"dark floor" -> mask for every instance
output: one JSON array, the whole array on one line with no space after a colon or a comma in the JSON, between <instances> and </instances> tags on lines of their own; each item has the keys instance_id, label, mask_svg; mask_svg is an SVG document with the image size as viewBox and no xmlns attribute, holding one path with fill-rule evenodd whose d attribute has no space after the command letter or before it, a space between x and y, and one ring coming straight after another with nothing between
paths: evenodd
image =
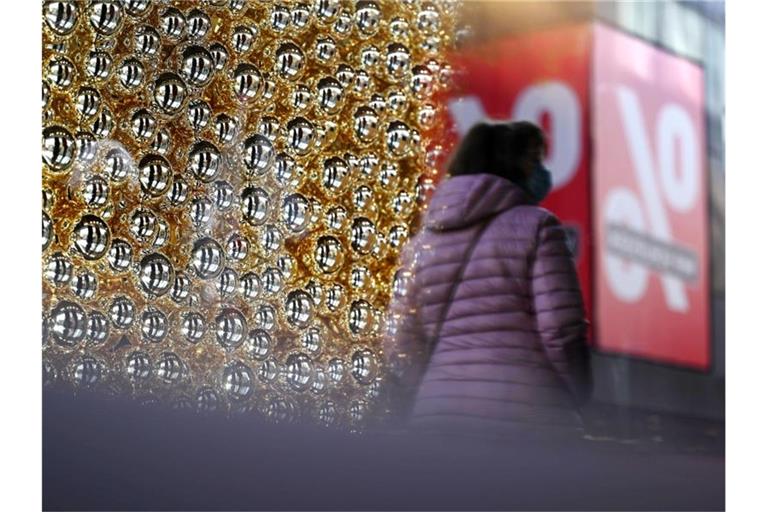
<instances>
[{"instance_id":1,"label":"dark floor","mask_svg":"<svg viewBox=\"0 0 768 512\"><path fill-rule=\"evenodd\" d=\"M630 422L628 414L598 408L592 415L594 441L572 444L520 445L386 434L348 436L332 432L262 424L254 417L223 418L155 409L118 401L48 392L44 398L43 451L43 490L45 510L554 510L722 510L724 506L724 458L720 426L639 413Z\"/></svg>"}]
</instances>

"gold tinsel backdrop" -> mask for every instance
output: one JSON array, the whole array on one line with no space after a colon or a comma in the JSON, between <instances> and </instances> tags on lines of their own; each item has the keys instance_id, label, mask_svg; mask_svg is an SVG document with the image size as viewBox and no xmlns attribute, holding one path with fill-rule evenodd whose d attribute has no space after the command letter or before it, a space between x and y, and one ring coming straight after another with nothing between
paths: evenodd
<instances>
[{"instance_id":1,"label":"gold tinsel backdrop","mask_svg":"<svg viewBox=\"0 0 768 512\"><path fill-rule=\"evenodd\" d=\"M453 74L445 59L452 46L457 7L454 2L317 0L308 3L234 0L180 1L44 1L42 5L43 72L42 182L43 382L133 395L141 400L200 410L258 411L275 420L311 418L329 425L360 423L376 406L386 371L381 348L387 305L397 278L398 252L413 230L436 173L444 111L438 100Z\"/></svg>"}]
</instances>

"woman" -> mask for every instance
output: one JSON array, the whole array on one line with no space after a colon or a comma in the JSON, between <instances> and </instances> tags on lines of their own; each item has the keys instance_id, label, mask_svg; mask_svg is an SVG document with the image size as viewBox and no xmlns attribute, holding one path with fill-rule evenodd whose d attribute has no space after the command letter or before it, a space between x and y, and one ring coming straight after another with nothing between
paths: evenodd
<instances>
[{"instance_id":1,"label":"woman","mask_svg":"<svg viewBox=\"0 0 768 512\"><path fill-rule=\"evenodd\" d=\"M542 131L532 123L478 124L467 134L448 167L449 178L439 185L426 212L422 230L403 252L404 264L391 309L394 331L388 347L393 364L407 360L411 365L399 373L402 389L411 390L403 407L410 412L410 426L433 429L538 436L549 433L577 433L580 427L578 408L587 398L591 388L584 308L578 280L561 224L552 213L535 205L547 194L552 183L541 162L545 146Z\"/></svg>"}]
</instances>

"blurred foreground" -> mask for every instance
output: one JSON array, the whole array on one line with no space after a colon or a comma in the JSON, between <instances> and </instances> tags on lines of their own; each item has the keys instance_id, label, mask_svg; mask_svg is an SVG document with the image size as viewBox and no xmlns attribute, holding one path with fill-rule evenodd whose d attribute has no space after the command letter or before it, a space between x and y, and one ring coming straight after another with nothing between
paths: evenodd
<instances>
[{"instance_id":1,"label":"blurred foreground","mask_svg":"<svg viewBox=\"0 0 768 512\"><path fill-rule=\"evenodd\" d=\"M636 420L605 410L591 412L593 437L611 437L625 441L584 441L573 444L519 445L482 440L430 437L381 432L355 436L297 426L263 424L254 414L230 418L172 411L109 398L83 395L77 398L51 390L43 398L43 502L45 510L507 510L720 510L724 508L724 447L719 427L680 420L668 425L658 416L638 416Z\"/></svg>"}]
</instances>

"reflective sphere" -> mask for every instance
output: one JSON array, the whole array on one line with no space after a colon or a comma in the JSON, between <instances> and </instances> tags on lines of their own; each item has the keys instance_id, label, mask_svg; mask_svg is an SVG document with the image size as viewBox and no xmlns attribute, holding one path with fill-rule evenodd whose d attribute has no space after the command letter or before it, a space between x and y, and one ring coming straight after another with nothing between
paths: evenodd
<instances>
[{"instance_id":1,"label":"reflective sphere","mask_svg":"<svg viewBox=\"0 0 768 512\"><path fill-rule=\"evenodd\" d=\"M303 118L296 118L289 122L287 126L287 138L286 142L288 149L299 155L305 155L312 149L315 139L315 129L313 124Z\"/></svg>"},{"instance_id":2,"label":"reflective sphere","mask_svg":"<svg viewBox=\"0 0 768 512\"><path fill-rule=\"evenodd\" d=\"M223 372L222 385L230 399L237 401L244 400L250 397L255 389L255 380L253 372L248 366L239 361L234 361L226 365Z\"/></svg>"},{"instance_id":3,"label":"reflective sphere","mask_svg":"<svg viewBox=\"0 0 768 512\"><path fill-rule=\"evenodd\" d=\"M139 164L139 181L143 192L151 196L156 197L165 194L171 186L173 177L172 169L168 161L163 157L159 155L150 154L142 158Z\"/></svg>"},{"instance_id":4,"label":"reflective sphere","mask_svg":"<svg viewBox=\"0 0 768 512\"><path fill-rule=\"evenodd\" d=\"M42 213L42 250L45 251L48 247L53 237L53 224L50 218L44 210Z\"/></svg>"},{"instance_id":5,"label":"reflective sphere","mask_svg":"<svg viewBox=\"0 0 768 512\"><path fill-rule=\"evenodd\" d=\"M196 275L202 279L212 279L217 277L223 269L225 260L225 255L223 250L217 241L211 238L202 238L195 242L193 246L191 263Z\"/></svg>"},{"instance_id":6,"label":"reflective sphere","mask_svg":"<svg viewBox=\"0 0 768 512\"><path fill-rule=\"evenodd\" d=\"M180 381L186 377L187 372L187 368L185 364L178 355L172 352L164 352L159 357L156 364L156 375L161 381L167 384L172 384Z\"/></svg>"},{"instance_id":7,"label":"reflective sphere","mask_svg":"<svg viewBox=\"0 0 768 512\"><path fill-rule=\"evenodd\" d=\"M44 277L58 285L69 282L72 276L72 263L63 253L56 253L48 259L43 272Z\"/></svg>"},{"instance_id":8,"label":"reflective sphere","mask_svg":"<svg viewBox=\"0 0 768 512\"><path fill-rule=\"evenodd\" d=\"M189 297L191 285L191 279L185 274L181 272L177 272L174 279L171 291L171 297L175 302L180 303Z\"/></svg>"},{"instance_id":9,"label":"reflective sphere","mask_svg":"<svg viewBox=\"0 0 768 512\"><path fill-rule=\"evenodd\" d=\"M350 307L348 317L348 325L351 333L355 335L363 335L369 333L371 330L373 325L374 319L373 311L371 306L366 300L355 300Z\"/></svg>"},{"instance_id":10,"label":"reflective sphere","mask_svg":"<svg viewBox=\"0 0 768 512\"><path fill-rule=\"evenodd\" d=\"M370 285L371 281L371 276L369 270L365 267L354 267L350 274L350 287L358 289L365 289Z\"/></svg>"},{"instance_id":11,"label":"reflective sphere","mask_svg":"<svg viewBox=\"0 0 768 512\"><path fill-rule=\"evenodd\" d=\"M186 21L182 13L177 8L168 8L161 14L160 19L161 29L166 36L171 39L179 39L185 30Z\"/></svg>"},{"instance_id":12,"label":"reflective sphere","mask_svg":"<svg viewBox=\"0 0 768 512\"><path fill-rule=\"evenodd\" d=\"M297 391L303 391L309 388L311 382L313 371L311 359L305 354L301 353L288 355L285 365L285 372L286 381L290 387Z\"/></svg>"},{"instance_id":13,"label":"reflective sphere","mask_svg":"<svg viewBox=\"0 0 768 512\"><path fill-rule=\"evenodd\" d=\"M302 328L307 327L313 316L313 302L309 294L301 290L294 290L288 294L285 304L285 312L288 323L295 327Z\"/></svg>"},{"instance_id":14,"label":"reflective sphere","mask_svg":"<svg viewBox=\"0 0 768 512\"><path fill-rule=\"evenodd\" d=\"M337 384L343 380L345 371L345 366L343 361L339 358L334 358L329 361L327 369L327 376L331 382Z\"/></svg>"},{"instance_id":15,"label":"reflective sphere","mask_svg":"<svg viewBox=\"0 0 768 512\"><path fill-rule=\"evenodd\" d=\"M396 121L389 124L386 135L386 146L389 153L392 157L399 158L405 156L412 150L412 134L410 129L406 124L399 121Z\"/></svg>"},{"instance_id":16,"label":"reflective sphere","mask_svg":"<svg viewBox=\"0 0 768 512\"><path fill-rule=\"evenodd\" d=\"M265 116L261 118L258 124L257 129L257 133L267 138L270 142L274 143L277 137L278 132L280 129L280 124L278 119L274 117L270 116Z\"/></svg>"},{"instance_id":17,"label":"reflective sphere","mask_svg":"<svg viewBox=\"0 0 768 512\"><path fill-rule=\"evenodd\" d=\"M277 259L276 263L278 268L282 274L285 281L290 280L296 267L295 260L291 255L287 254L281 254Z\"/></svg>"},{"instance_id":18,"label":"reflective sphere","mask_svg":"<svg viewBox=\"0 0 768 512\"><path fill-rule=\"evenodd\" d=\"M377 2L371 1L360 1L356 3L355 20L355 25L362 36L371 36L377 32L382 17L382 13Z\"/></svg>"},{"instance_id":19,"label":"reflective sphere","mask_svg":"<svg viewBox=\"0 0 768 512\"><path fill-rule=\"evenodd\" d=\"M62 171L67 169L74 161L76 147L74 137L65 128L53 126L43 130L42 150L43 162L47 165L54 171Z\"/></svg>"},{"instance_id":20,"label":"reflective sphere","mask_svg":"<svg viewBox=\"0 0 768 512\"><path fill-rule=\"evenodd\" d=\"M122 86L128 89L133 89L139 86L143 81L145 74L144 66L139 60L131 58L122 62L118 71L118 77Z\"/></svg>"},{"instance_id":21,"label":"reflective sphere","mask_svg":"<svg viewBox=\"0 0 768 512\"><path fill-rule=\"evenodd\" d=\"M347 178L349 174L349 167L343 159L338 157L333 157L324 161L322 181L323 188L332 194L335 194L341 191L347 183Z\"/></svg>"},{"instance_id":22,"label":"reflective sphere","mask_svg":"<svg viewBox=\"0 0 768 512\"><path fill-rule=\"evenodd\" d=\"M153 27L148 25L137 27L134 38L134 46L137 53L147 57L153 57L157 54L161 46L161 37L157 30Z\"/></svg>"},{"instance_id":23,"label":"reflective sphere","mask_svg":"<svg viewBox=\"0 0 768 512\"><path fill-rule=\"evenodd\" d=\"M72 32L76 26L79 15L78 2L72 0L67 1L46 1L43 5L43 15L47 25L51 30L60 35L66 35Z\"/></svg>"},{"instance_id":24,"label":"reflective sphere","mask_svg":"<svg viewBox=\"0 0 768 512\"><path fill-rule=\"evenodd\" d=\"M102 80L107 78L109 76L113 63L112 58L107 52L90 52L86 65L86 73L93 78Z\"/></svg>"},{"instance_id":25,"label":"reflective sphere","mask_svg":"<svg viewBox=\"0 0 768 512\"><path fill-rule=\"evenodd\" d=\"M315 355L320 352L322 345L322 334L319 328L315 327L311 327L302 333L300 340L302 348L309 353Z\"/></svg>"},{"instance_id":26,"label":"reflective sphere","mask_svg":"<svg viewBox=\"0 0 768 512\"><path fill-rule=\"evenodd\" d=\"M215 320L216 326L216 337L218 342L226 349L233 349L242 344L246 337L247 330L247 326L245 318L239 310L230 308L221 311L217 316Z\"/></svg>"},{"instance_id":27,"label":"reflective sphere","mask_svg":"<svg viewBox=\"0 0 768 512\"><path fill-rule=\"evenodd\" d=\"M86 338L89 343L95 345L99 345L106 341L109 335L109 320L104 314L99 311L94 310L89 313L88 318L88 322L86 334Z\"/></svg>"},{"instance_id":28,"label":"reflective sphere","mask_svg":"<svg viewBox=\"0 0 768 512\"><path fill-rule=\"evenodd\" d=\"M166 114L174 114L180 111L187 96L187 87L178 75L171 73L163 73L155 80L153 97L156 105Z\"/></svg>"},{"instance_id":29,"label":"reflective sphere","mask_svg":"<svg viewBox=\"0 0 768 512\"><path fill-rule=\"evenodd\" d=\"M361 384L366 385L372 382L376 375L377 364L376 361L376 357L370 349L365 348L355 350L351 358L351 374L356 381Z\"/></svg>"},{"instance_id":30,"label":"reflective sphere","mask_svg":"<svg viewBox=\"0 0 768 512\"><path fill-rule=\"evenodd\" d=\"M128 269L132 261L132 248L130 244L123 240L115 239L112 243L107 256L107 259L111 268L116 271L120 272Z\"/></svg>"},{"instance_id":31,"label":"reflective sphere","mask_svg":"<svg viewBox=\"0 0 768 512\"><path fill-rule=\"evenodd\" d=\"M215 69L218 71L222 70L226 65L228 61L229 57L229 53L225 46L220 43L214 43L209 47L209 51L213 59Z\"/></svg>"},{"instance_id":32,"label":"reflective sphere","mask_svg":"<svg viewBox=\"0 0 768 512\"><path fill-rule=\"evenodd\" d=\"M150 147L154 151L161 155L166 155L169 153L171 141L169 133L166 129L160 129L155 133L155 137L152 139Z\"/></svg>"},{"instance_id":33,"label":"reflective sphere","mask_svg":"<svg viewBox=\"0 0 768 512\"><path fill-rule=\"evenodd\" d=\"M296 165L295 160L290 156L285 153L281 153L276 156L274 168L274 178L283 187L297 187L301 181L303 170L300 166Z\"/></svg>"},{"instance_id":34,"label":"reflective sphere","mask_svg":"<svg viewBox=\"0 0 768 512\"><path fill-rule=\"evenodd\" d=\"M276 51L275 60L275 67L278 74L283 78L292 80L297 78L302 69L304 61L304 54L296 44L288 42L280 45Z\"/></svg>"},{"instance_id":35,"label":"reflective sphere","mask_svg":"<svg viewBox=\"0 0 768 512\"><path fill-rule=\"evenodd\" d=\"M217 208L222 211L225 211L230 209L235 202L234 187L229 182L223 181L217 181L214 185L215 204Z\"/></svg>"},{"instance_id":36,"label":"reflective sphere","mask_svg":"<svg viewBox=\"0 0 768 512\"><path fill-rule=\"evenodd\" d=\"M241 210L244 218L249 224L256 225L263 224L266 220L269 208L270 195L264 189L256 187L247 187L243 192L241 198Z\"/></svg>"},{"instance_id":37,"label":"reflective sphere","mask_svg":"<svg viewBox=\"0 0 768 512\"><path fill-rule=\"evenodd\" d=\"M236 271L230 268L225 268L219 276L217 283L217 290L222 297L225 297L233 294L237 288L238 284L238 276Z\"/></svg>"},{"instance_id":38,"label":"reflective sphere","mask_svg":"<svg viewBox=\"0 0 768 512\"><path fill-rule=\"evenodd\" d=\"M335 42L332 38L318 38L315 44L314 51L315 58L322 63L327 64L333 61L337 54L337 46Z\"/></svg>"},{"instance_id":39,"label":"reflective sphere","mask_svg":"<svg viewBox=\"0 0 768 512\"><path fill-rule=\"evenodd\" d=\"M328 290L326 297L326 306L330 312L334 312L338 311L344 303L344 288L338 284L333 284Z\"/></svg>"},{"instance_id":40,"label":"reflective sphere","mask_svg":"<svg viewBox=\"0 0 768 512\"><path fill-rule=\"evenodd\" d=\"M206 141L200 141L191 146L188 158L187 168L196 178L205 183L211 182L218 176L220 169L221 155L218 149L212 144Z\"/></svg>"},{"instance_id":41,"label":"reflective sphere","mask_svg":"<svg viewBox=\"0 0 768 512\"><path fill-rule=\"evenodd\" d=\"M255 319L257 327L268 331L272 330L275 326L276 320L276 315L275 311L273 307L269 305L263 305L258 308L255 315Z\"/></svg>"},{"instance_id":42,"label":"reflective sphere","mask_svg":"<svg viewBox=\"0 0 768 512\"><path fill-rule=\"evenodd\" d=\"M204 317L198 313L194 312L187 312L182 317L180 332L188 342L194 344L200 341L204 336L206 329L206 323Z\"/></svg>"},{"instance_id":43,"label":"reflective sphere","mask_svg":"<svg viewBox=\"0 0 768 512\"><path fill-rule=\"evenodd\" d=\"M174 270L168 258L159 253L153 253L144 257L140 262L139 279L143 290L147 293L154 296L162 296L170 290L174 283Z\"/></svg>"},{"instance_id":44,"label":"reflective sphere","mask_svg":"<svg viewBox=\"0 0 768 512\"><path fill-rule=\"evenodd\" d=\"M374 222L364 217L360 217L355 219L354 219L351 230L351 243L352 249L361 254L369 254L372 250L376 241L376 234Z\"/></svg>"},{"instance_id":45,"label":"reflective sphere","mask_svg":"<svg viewBox=\"0 0 768 512\"><path fill-rule=\"evenodd\" d=\"M332 22L341 11L342 4L341 0L316 0L314 3L314 12L320 22L325 23Z\"/></svg>"},{"instance_id":46,"label":"reflective sphere","mask_svg":"<svg viewBox=\"0 0 768 512\"><path fill-rule=\"evenodd\" d=\"M311 384L311 391L316 394L321 394L326 390L327 376L325 371L319 367L315 367L314 377Z\"/></svg>"},{"instance_id":47,"label":"reflective sphere","mask_svg":"<svg viewBox=\"0 0 768 512\"><path fill-rule=\"evenodd\" d=\"M259 367L258 373L259 379L265 382L271 382L275 380L278 376L279 370L278 366L275 360L270 358L271 359L264 360Z\"/></svg>"},{"instance_id":48,"label":"reflective sphere","mask_svg":"<svg viewBox=\"0 0 768 512\"><path fill-rule=\"evenodd\" d=\"M254 273L250 272L243 275L240 280L240 286L239 290L245 299L254 299L258 297L261 288L260 277Z\"/></svg>"},{"instance_id":49,"label":"reflective sphere","mask_svg":"<svg viewBox=\"0 0 768 512\"><path fill-rule=\"evenodd\" d=\"M302 194L292 194L285 197L282 208L282 218L285 225L288 229L294 232L301 232L309 225L311 218L311 207L308 200Z\"/></svg>"},{"instance_id":50,"label":"reflective sphere","mask_svg":"<svg viewBox=\"0 0 768 512\"><path fill-rule=\"evenodd\" d=\"M343 93L343 86L336 78L330 77L325 77L318 82L317 89L317 93L316 97L319 105L323 111L329 114L334 114L339 112L342 107Z\"/></svg>"},{"instance_id":51,"label":"reflective sphere","mask_svg":"<svg viewBox=\"0 0 768 512\"><path fill-rule=\"evenodd\" d=\"M274 149L270 140L262 135L254 135L245 140L243 147L243 163L245 164L247 176L262 175L266 172L273 161L274 157Z\"/></svg>"},{"instance_id":52,"label":"reflective sphere","mask_svg":"<svg viewBox=\"0 0 768 512\"><path fill-rule=\"evenodd\" d=\"M116 148L109 151L106 156L105 166L105 170L111 180L117 182L121 182L125 180L129 174L130 164L128 157L125 152Z\"/></svg>"},{"instance_id":53,"label":"reflective sphere","mask_svg":"<svg viewBox=\"0 0 768 512\"><path fill-rule=\"evenodd\" d=\"M341 242L333 236L322 236L317 242L314 253L314 258L321 271L327 273L334 272L339 269L343 261L343 248Z\"/></svg>"},{"instance_id":54,"label":"reflective sphere","mask_svg":"<svg viewBox=\"0 0 768 512\"><path fill-rule=\"evenodd\" d=\"M87 164L93 161L96 156L97 144L95 136L87 132L81 132L76 135L77 158L80 163Z\"/></svg>"},{"instance_id":55,"label":"reflective sphere","mask_svg":"<svg viewBox=\"0 0 768 512\"><path fill-rule=\"evenodd\" d=\"M220 144L226 144L233 142L237 134L238 126L236 120L224 114L221 114L216 117L215 125L217 138Z\"/></svg>"},{"instance_id":56,"label":"reflective sphere","mask_svg":"<svg viewBox=\"0 0 768 512\"><path fill-rule=\"evenodd\" d=\"M77 303L66 301L61 301L51 310L50 323L50 330L54 339L59 345L73 347L85 338L88 321L83 309Z\"/></svg>"},{"instance_id":57,"label":"reflective sphere","mask_svg":"<svg viewBox=\"0 0 768 512\"><path fill-rule=\"evenodd\" d=\"M49 82L58 87L62 88L66 88L70 86L75 74L75 69L73 64L67 59L63 58L59 58L49 62L46 77Z\"/></svg>"},{"instance_id":58,"label":"reflective sphere","mask_svg":"<svg viewBox=\"0 0 768 512\"><path fill-rule=\"evenodd\" d=\"M104 363L91 356L85 355L75 359L71 367L71 376L73 381L77 386L86 387L95 385L102 381L106 373L106 368Z\"/></svg>"},{"instance_id":59,"label":"reflective sphere","mask_svg":"<svg viewBox=\"0 0 768 512\"><path fill-rule=\"evenodd\" d=\"M104 107L90 126L92 132L98 137L104 138L109 136L114 128L114 119L111 112L108 108Z\"/></svg>"},{"instance_id":60,"label":"reflective sphere","mask_svg":"<svg viewBox=\"0 0 768 512\"><path fill-rule=\"evenodd\" d=\"M304 84L296 84L291 92L291 106L296 110L303 110L307 108L312 98L312 91Z\"/></svg>"},{"instance_id":61,"label":"reflective sphere","mask_svg":"<svg viewBox=\"0 0 768 512\"><path fill-rule=\"evenodd\" d=\"M133 381L143 381L148 379L152 374L152 363L149 355L145 351L137 350L130 353L127 357L125 363L125 370L129 379Z\"/></svg>"},{"instance_id":62,"label":"reflective sphere","mask_svg":"<svg viewBox=\"0 0 768 512\"><path fill-rule=\"evenodd\" d=\"M114 299L111 304L109 310L109 315L112 322L115 327L123 329L129 327L132 323L134 319L135 307L133 303L129 298L120 296Z\"/></svg>"},{"instance_id":63,"label":"reflective sphere","mask_svg":"<svg viewBox=\"0 0 768 512\"><path fill-rule=\"evenodd\" d=\"M278 268L270 267L265 270L261 278L264 292L269 295L273 295L277 293L282 289L283 283L282 272Z\"/></svg>"},{"instance_id":64,"label":"reflective sphere","mask_svg":"<svg viewBox=\"0 0 768 512\"><path fill-rule=\"evenodd\" d=\"M247 351L250 356L251 357L257 360L264 360L270 353L272 342L270 335L264 330L258 329L250 332L247 341Z\"/></svg>"},{"instance_id":65,"label":"reflective sphere","mask_svg":"<svg viewBox=\"0 0 768 512\"><path fill-rule=\"evenodd\" d=\"M147 241L156 233L157 223L157 217L150 210L140 209L135 212L131 218L130 231L135 238L140 241Z\"/></svg>"},{"instance_id":66,"label":"reflective sphere","mask_svg":"<svg viewBox=\"0 0 768 512\"><path fill-rule=\"evenodd\" d=\"M167 194L167 197L172 206L181 206L186 201L188 193L189 187L185 179L180 174L173 177L173 182Z\"/></svg>"},{"instance_id":67,"label":"reflective sphere","mask_svg":"<svg viewBox=\"0 0 768 512\"><path fill-rule=\"evenodd\" d=\"M206 197L197 197L192 202L190 206L190 217L193 225L199 229L209 226L213 208L213 203Z\"/></svg>"},{"instance_id":68,"label":"reflective sphere","mask_svg":"<svg viewBox=\"0 0 768 512\"><path fill-rule=\"evenodd\" d=\"M201 39L207 34L211 26L211 21L209 16L204 12L198 9L194 9L187 14L187 27L190 37L194 39Z\"/></svg>"},{"instance_id":69,"label":"reflective sphere","mask_svg":"<svg viewBox=\"0 0 768 512\"><path fill-rule=\"evenodd\" d=\"M252 46L255 36L255 31L251 27L245 26L237 26L233 33L231 43L236 52L241 53L247 52Z\"/></svg>"},{"instance_id":70,"label":"reflective sphere","mask_svg":"<svg viewBox=\"0 0 768 512\"><path fill-rule=\"evenodd\" d=\"M108 226L100 217L93 215L84 215L76 225L72 234L72 241L75 247L82 256L88 260L96 260L106 255L110 245L111 234Z\"/></svg>"},{"instance_id":71,"label":"reflective sphere","mask_svg":"<svg viewBox=\"0 0 768 512\"><path fill-rule=\"evenodd\" d=\"M92 27L100 34L107 36L113 35L119 27L123 16L121 4L116 0L109 1L95 1L90 4L89 20Z\"/></svg>"},{"instance_id":72,"label":"reflective sphere","mask_svg":"<svg viewBox=\"0 0 768 512\"><path fill-rule=\"evenodd\" d=\"M206 102L201 100L190 102L187 112L187 120L192 128L197 131L204 129L209 123L212 113L210 105Z\"/></svg>"},{"instance_id":73,"label":"reflective sphere","mask_svg":"<svg viewBox=\"0 0 768 512\"><path fill-rule=\"evenodd\" d=\"M346 220L347 216L346 210L342 207L331 207L326 213L326 224L329 229L334 230L340 230Z\"/></svg>"},{"instance_id":74,"label":"reflective sphere","mask_svg":"<svg viewBox=\"0 0 768 512\"><path fill-rule=\"evenodd\" d=\"M285 31L291 23L290 12L287 7L280 5L273 5L270 14L269 25L272 31L279 33Z\"/></svg>"},{"instance_id":75,"label":"reflective sphere","mask_svg":"<svg viewBox=\"0 0 768 512\"><path fill-rule=\"evenodd\" d=\"M234 233L229 239L226 246L226 253L228 258L234 262L242 261L248 255L249 245L248 239L238 233Z\"/></svg>"},{"instance_id":76,"label":"reflective sphere","mask_svg":"<svg viewBox=\"0 0 768 512\"><path fill-rule=\"evenodd\" d=\"M168 321L166 315L157 309L152 308L147 310L142 314L141 321L141 330L143 338L149 342L156 343L161 342L165 337L168 331Z\"/></svg>"},{"instance_id":77,"label":"reflective sphere","mask_svg":"<svg viewBox=\"0 0 768 512\"><path fill-rule=\"evenodd\" d=\"M75 102L76 109L81 116L86 117L91 117L97 113L101 104L101 96L95 89L88 87L83 87L78 92Z\"/></svg>"},{"instance_id":78,"label":"reflective sphere","mask_svg":"<svg viewBox=\"0 0 768 512\"><path fill-rule=\"evenodd\" d=\"M378 131L379 118L375 111L369 107L360 107L355 112L353 121L354 133L361 142L371 142L375 137Z\"/></svg>"},{"instance_id":79,"label":"reflective sphere","mask_svg":"<svg viewBox=\"0 0 768 512\"><path fill-rule=\"evenodd\" d=\"M333 26L333 31L338 35L345 35L349 34L353 26L353 22L352 17L348 11L342 11Z\"/></svg>"},{"instance_id":80,"label":"reflective sphere","mask_svg":"<svg viewBox=\"0 0 768 512\"><path fill-rule=\"evenodd\" d=\"M81 300L88 300L94 297L96 293L98 284L97 278L92 272L84 271L77 275L71 282L72 293Z\"/></svg>"},{"instance_id":81,"label":"reflective sphere","mask_svg":"<svg viewBox=\"0 0 768 512\"><path fill-rule=\"evenodd\" d=\"M236 98L241 101L248 101L254 99L261 92L262 86L262 75L256 67L250 64L239 64L234 72L234 78L233 85Z\"/></svg>"},{"instance_id":82,"label":"reflective sphere","mask_svg":"<svg viewBox=\"0 0 768 512\"><path fill-rule=\"evenodd\" d=\"M209 51L200 46L193 45L188 47L183 51L182 58L182 65L180 71L182 77L192 86L201 87L208 83L213 76L214 68L214 61L212 56Z\"/></svg>"}]
</instances>

